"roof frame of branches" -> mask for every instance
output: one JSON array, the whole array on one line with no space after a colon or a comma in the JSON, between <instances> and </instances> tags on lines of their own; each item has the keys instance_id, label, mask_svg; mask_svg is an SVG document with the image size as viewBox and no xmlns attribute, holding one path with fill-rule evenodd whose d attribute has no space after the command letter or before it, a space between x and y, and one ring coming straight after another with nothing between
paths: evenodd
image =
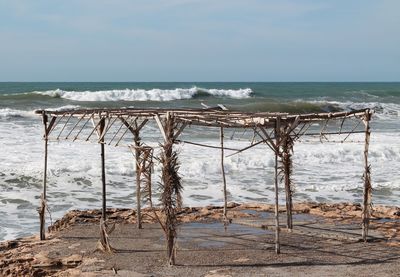
<instances>
[{"instance_id":1,"label":"roof frame of branches","mask_svg":"<svg viewBox=\"0 0 400 277\"><path fill-rule=\"evenodd\" d=\"M364 161L363 176L364 182L362 224L362 239L367 241L371 201L371 190L370 165L368 161L368 154L370 139L370 122L373 111L369 109L356 110L345 112L296 114L260 112L254 113L228 110L223 106L215 108L195 109L95 109L54 111L48 110L37 110L35 114L42 115L44 130L44 168L42 202L39 210L40 218L40 238L45 240L45 221L48 145L50 141L87 141L100 144L102 171L102 218L101 222L102 234L101 241L105 250L112 251L108 238L106 224L106 195L105 146L121 146L128 147L134 155L136 168L137 226L142 229L141 203L145 197L152 208L151 192L151 173L153 161L153 147L149 146L142 138L144 127L150 124L159 129L161 141L159 141L161 153L157 159L162 165L160 202L163 215L161 219L157 217L166 235L168 262L172 266L175 262L175 254L174 247L177 234L176 228L178 223L176 215L182 204L181 192L182 188L181 179L178 173L178 154L174 149L175 144L183 143L195 146L216 148L221 150L221 164L224 198L223 220L228 223L226 183L224 165L225 150L233 151L232 155L247 151L260 144L265 144L275 154L274 177L275 199L275 252L280 253L278 187L281 179L284 184L286 200L287 230L293 230L292 215L293 204L292 199L293 191L291 177L293 148L295 143L306 136L317 136L320 140L341 143L348 141L350 135L358 133L364 134L364 146L363 157ZM211 145L179 139L184 131L191 126L199 126L206 129L219 128L220 145ZM249 130L254 135L246 147L238 149L224 147L224 129ZM331 140L333 136L339 140Z\"/></svg>"}]
</instances>

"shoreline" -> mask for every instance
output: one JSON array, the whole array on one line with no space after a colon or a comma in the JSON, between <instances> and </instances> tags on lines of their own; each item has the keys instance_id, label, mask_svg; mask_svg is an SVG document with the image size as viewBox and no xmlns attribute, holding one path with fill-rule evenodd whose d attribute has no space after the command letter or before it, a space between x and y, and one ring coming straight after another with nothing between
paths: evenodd
<instances>
[{"instance_id":1,"label":"shoreline","mask_svg":"<svg viewBox=\"0 0 400 277\"><path fill-rule=\"evenodd\" d=\"M138 258L141 254L137 253L137 247L146 253L149 242L141 235L153 232L156 239L149 244L156 245L157 259L155 266L153 256L150 251L140 262L137 274L149 273L146 268L154 266L162 271L167 270L163 235L149 208L143 210L145 229L136 230L136 218L134 209L107 209L108 222L116 224L116 231L110 235L110 245L117 244L123 233L128 237L134 235L139 236L138 245L122 242L121 246L135 249L115 254L107 254L96 250L96 242L99 238L99 222L101 210L72 210L48 228L47 240L41 242L38 235L0 242L0 273L5 276L19 276L23 275L42 276L49 274L56 276L78 276L75 274L95 274L90 276L98 276L112 269L106 260L112 256L131 255L130 260ZM187 252L178 251L178 264L182 256L190 256L190 251L205 251L212 255L214 245L219 250L224 251L224 247L232 247L225 240L233 240L237 233L248 232L257 240L267 245L264 255L274 259L291 260L291 256L284 258L285 254L275 255L268 244L274 240L270 230L273 230L272 219L273 205L269 204L250 203L244 204L228 203L228 216L233 222L224 229L233 233L229 235L215 235L211 242L195 244L193 242L202 237L202 232L215 232L223 230L222 217L222 207L208 206L204 207L182 208L177 216L183 228L178 233L178 241ZM303 238L311 239L311 243L316 245L332 240L338 243L355 243L358 248L365 244L357 241L361 236L361 205L346 203L331 204L317 203L299 203L294 205L295 225L292 233L281 232L284 240L283 253L288 245L302 244ZM374 239L364 245L383 248L390 252L397 253L400 249L400 207L376 205L372 207L371 232L379 234L379 239ZM171 271L172 276L182 276L182 267L187 271L194 271L195 276L200 273L204 276L216 276L208 265L203 268L179 265ZM321 229L308 234L303 232L309 223L325 226L330 226L331 230L326 232ZM250 257L255 250L246 243L239 247L235 247L239 256L245 253ZM342 239L326 236L331 233L341 234L331 226L339 226L345 234ZM285 229L285 207L280 205L281 229ZM235 272L236 266L227 266L222 257L220 267ZM131 270L128 264L120 263L117 271ZM199 228L193 233L184 231L194 227ZM322 241L313 241L317 236ZM252 267L250 260L247 267ZM306 252L306 256L314 254ZM269 267L267 262L264 267ZM70 240L75 241L71 245Z\"/></svg>"}]
</instances>

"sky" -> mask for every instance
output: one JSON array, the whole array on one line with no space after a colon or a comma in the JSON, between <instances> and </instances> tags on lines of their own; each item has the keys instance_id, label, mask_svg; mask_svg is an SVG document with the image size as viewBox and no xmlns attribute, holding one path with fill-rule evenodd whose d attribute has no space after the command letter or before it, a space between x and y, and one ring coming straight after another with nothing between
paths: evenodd
<instances>
[{"instance_id":1,"label":"sky","mask_svg":"<svg viewBox=\"0 0 400 277\"><path fill-rule=\"evenodd\" d=\"M400 81L400 0L195 0L109 0L71 0L67 1L41 0L30 1L0 0L0 81L273 81Z\"/></svg>"}]
</instances>

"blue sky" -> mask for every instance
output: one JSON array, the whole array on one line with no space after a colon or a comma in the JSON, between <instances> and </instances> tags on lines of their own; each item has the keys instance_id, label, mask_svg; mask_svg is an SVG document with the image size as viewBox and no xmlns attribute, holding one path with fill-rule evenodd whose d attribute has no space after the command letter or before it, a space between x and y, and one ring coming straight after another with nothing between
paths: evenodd
<instances>
[{"instance_id":1,"label":"blue sky","mask_svg":"<svg viewBox=\"0 0 400 277\"><path fill-rule=\"evenodd\" d=\"M36 1L0 1L0 81L400 81L400 1L396 0L290 0L146 0L106 1L102 0Z\"/></svg>"}]
</instances>

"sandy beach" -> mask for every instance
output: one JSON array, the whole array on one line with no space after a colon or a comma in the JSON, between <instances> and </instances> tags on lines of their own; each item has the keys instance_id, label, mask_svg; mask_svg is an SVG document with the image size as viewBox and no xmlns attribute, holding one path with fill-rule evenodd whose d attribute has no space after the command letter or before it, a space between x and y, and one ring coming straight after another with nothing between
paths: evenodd
<instances>
[{"instance_id":1,"label":"sandy beach","mask_svg":"<svg viewBox=\"0 0 400 277\"><path fill-rule=\"evenodd\" d=\"M399 269L400 251L399 225L400 209L396 207L374 206L368 243L361 242L360 227L361 206L354 204L327 204L305 203L295 205L294 226L293 232L289 233L285 231L285 226L281 225L281 254L274 253L273 205L229 203L229 216L233 221L225 227L221 220L221 207L183 208L179 214L179 226L177 246L177 266L167 266L164 233L152 217L153 212L149 210L144 211L144 228L139 231L136 227L135 211L128 209L109 209L107 213L109 225L115 224L115 229L110 235L110 241L115 253L105 253L98 250L100 210L71 211L51 226L46 241L40 241L38 236L28 237L0 243L0 276L210 276L359 276L395 276ZM284 223L284 210L281 206L281 224Z\"/></svg>"}]
</instances>

